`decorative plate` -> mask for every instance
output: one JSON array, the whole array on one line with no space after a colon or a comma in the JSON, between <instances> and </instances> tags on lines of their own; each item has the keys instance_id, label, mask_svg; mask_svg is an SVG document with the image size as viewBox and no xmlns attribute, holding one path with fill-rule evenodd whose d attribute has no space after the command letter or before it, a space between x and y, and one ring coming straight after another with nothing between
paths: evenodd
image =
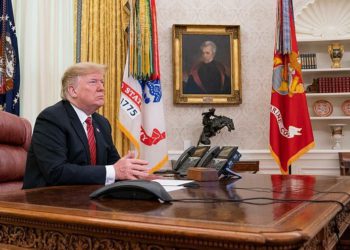
<instances>
[{"instance_id":1,"label":"decorative plate","mask_svg":"<svg viewBox=\"0 0 350 250\"><path fill-rule=\"evenodd\" d=\"M330 116L331 115L333 111L333 107L331 103L325 100L318 100L313 104L313 108L314 112L317 116L324 117Z\"/></svg>"},{"instance_id":2,"label":"decorative plate","mask_svg":"<svg viewBox=\"0 0 350 250\"><path fill-rule=\"evenodd\" d=\"M350 116L350 100L345 100L342 105L342 110L345 115Z\"/></svg>"}]
</instances>

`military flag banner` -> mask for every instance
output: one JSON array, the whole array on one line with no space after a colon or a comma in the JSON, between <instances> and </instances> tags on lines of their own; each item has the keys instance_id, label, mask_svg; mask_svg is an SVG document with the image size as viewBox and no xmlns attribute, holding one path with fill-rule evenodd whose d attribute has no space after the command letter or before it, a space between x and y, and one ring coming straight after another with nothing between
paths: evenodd
<instances>
[{"instance_id":1,"label":"military flag banner","mask_svg":"<svg viewBox=\"0 0 350 250\"><path fill-rule=\"evenodd\" d=\"M296 38L292 0L277 0L277 4L276 27L272 86L270 114L270 150L275 160L279 166L282 174L289 174L289 166L303 154L314 146L314 140L307 104L299 59L299 53Z\"/></svg>"},{"instance_id":2,"label":"military flag banner","mask_svg":"<svg viewBox=\"0 0 350 250\"><path fill-rule=\"evenodd\" d=\"M118 125L121 130L129 139L137 151L137 157L148 161L150 172L153 172L161 168L168 162L167 143L166 139L165 124L163 105L163 99L161 87L159 67L158 41L155 0L135 0L129 1L130 11L129 41L127 61L124 70L123 80L121 87L120 107Z\"/></svg>"},{"instance_id":3,"label":"military flag banner","mask_svg":"<svg viewBox=\"0 0 350 250\"><path fill-rule=\"evenodd\" d=\"M19 98L20 76L20 72L17 41L15 25L13 13L11 0L1 0L1 4L0 8L1 12L0 25L1 38L0 45L0 110L6 111L14 114L19 115Z\"/></svg>"}]
</instances>

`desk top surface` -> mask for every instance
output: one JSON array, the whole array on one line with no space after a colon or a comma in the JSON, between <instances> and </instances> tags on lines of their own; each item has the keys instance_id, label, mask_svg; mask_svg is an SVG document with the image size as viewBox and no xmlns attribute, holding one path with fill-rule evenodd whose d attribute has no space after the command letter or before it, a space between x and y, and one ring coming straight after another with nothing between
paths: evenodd
<instances>
[{"instance_id":1,"label":"desk top surface","mask_svg":"<svg viewBox=\"0 0 350 250\"><path fill-rule=\"evenodd\" d=\"M99 200L89 200L89 194L101 186L67 186L43 188L0 194L0 215L10 215L36 219L44 218L64 223L73 222L103 227L105 225L116 228L126 227L138 230L143 229L166 232L178 232L184 234L202 234L208 237L223 237L229 239L250 237L256 241L277 240L283 239L289 241L304 241L311 238L343 208L336 201L346 204L349 200L350 186L350 178L346 177L326 176L284 176L278 175L244 174L242 179L217 182L201 182L199 188L187 188L169 193L175 199L194 199L187 202L174 202L170 204L163 204L156 201L122 200L115 200L106 198ZM319 203L315 203L300 200L324 201Z\"/></svg>"}]
</instances>

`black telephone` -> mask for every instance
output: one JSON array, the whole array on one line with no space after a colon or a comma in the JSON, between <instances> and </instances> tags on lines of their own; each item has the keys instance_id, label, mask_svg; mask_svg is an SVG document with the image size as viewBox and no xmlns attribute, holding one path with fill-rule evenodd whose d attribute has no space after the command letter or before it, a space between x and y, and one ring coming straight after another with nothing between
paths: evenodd
<instances>
[{"instance_id":1,"label":"black telephone","mask_svg":"<svg viewBox=\"0 0 350 250\"><path fill-rule=\"evenodd\" d=\"M220 148L219 146L215 146L213 147L205 153L205 154L200 160L197 165L197 167L204 167L209 164L208 163L212 161L212 159L216 157L219 153L220 152Z\"/></svg>"},{"instance_id":2,"label":"black telephone","mask_svg":"<svg viewBox=\"0 0 350 250\"><path fill-rule=\"evenodd\" d=\"M208 163L206 167L213 168L215 168L218 172L218 176L222 175L227 176L231 175L241 178L241 176L240 175L236 173L231 169L234 164L239 161L241 155L238 151L238 147L236 146L223 146L220 150L220 151L217 155L212 161Z\"/></svg>"},{"instance_id":3,"label":"black telephone","mask_svg":"<svg viewBox=\"0 0 350 250\"><path fill-rule=\"evenodd\" d=\"M186 175L187 173L188 168L192 167L196 167L201 158L202 158L209 149L211 147L207 146L196 146L198 147L191 146L183 152L179 158L174 165L173 170L181 175Z\"/></svg>"}]
</instances>

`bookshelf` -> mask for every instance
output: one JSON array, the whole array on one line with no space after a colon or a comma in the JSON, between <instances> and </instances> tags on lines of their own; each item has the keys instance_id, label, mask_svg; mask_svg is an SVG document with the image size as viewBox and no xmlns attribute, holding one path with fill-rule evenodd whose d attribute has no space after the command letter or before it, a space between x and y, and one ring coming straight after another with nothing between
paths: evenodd
<instances>
[{"instance_id":1,"label":"bookshelf","mask_svg":"<svg viewBox=\"0 0 350 250\"><path fill-rule=\"evenodd\" d=\"M298 39L299 54L310 54L315 55L315 68L302 69L304 83L306 90L317 78L317 82L321 79L322 92L328 92L326 93L306 93L310 117L312 124L316 145L315 150L331 150L334 143L332 136L331 125L334 124L347 124L343 126L343 133L342 148L338 150L350 150L350 116L345 114L342 109L342 106L345 101L350 100L350 90L347 86L343 88L348 83L344 83L350 76L350 38L346 39ZM338 43L344 46L344 51L340 68L331 68L332 61L328 52L328 45L333 44ZM330 103L332 108L332 113L328 116L321 116L314 111L314 107L316 102L321 100ZM341 88L335 87L335 82L341 86ZM325 89L325 80L327 83L327 89ZM314 92L315 88L310 90ZM315 91L319 92L320 88Z\"/></svg>"},{"instance_id":2,"label":"bookshelf","mask_svg":"<svg viewBox=\"0 0 350 250\"><path fill-rule=\"evenodd\" d=\"M334 72L332 73L341 72L350 72L350 68L322 68L320 69L303 69L303 75L308 74L316 73L329 72Z\"/></svg>"}]
</instances>

